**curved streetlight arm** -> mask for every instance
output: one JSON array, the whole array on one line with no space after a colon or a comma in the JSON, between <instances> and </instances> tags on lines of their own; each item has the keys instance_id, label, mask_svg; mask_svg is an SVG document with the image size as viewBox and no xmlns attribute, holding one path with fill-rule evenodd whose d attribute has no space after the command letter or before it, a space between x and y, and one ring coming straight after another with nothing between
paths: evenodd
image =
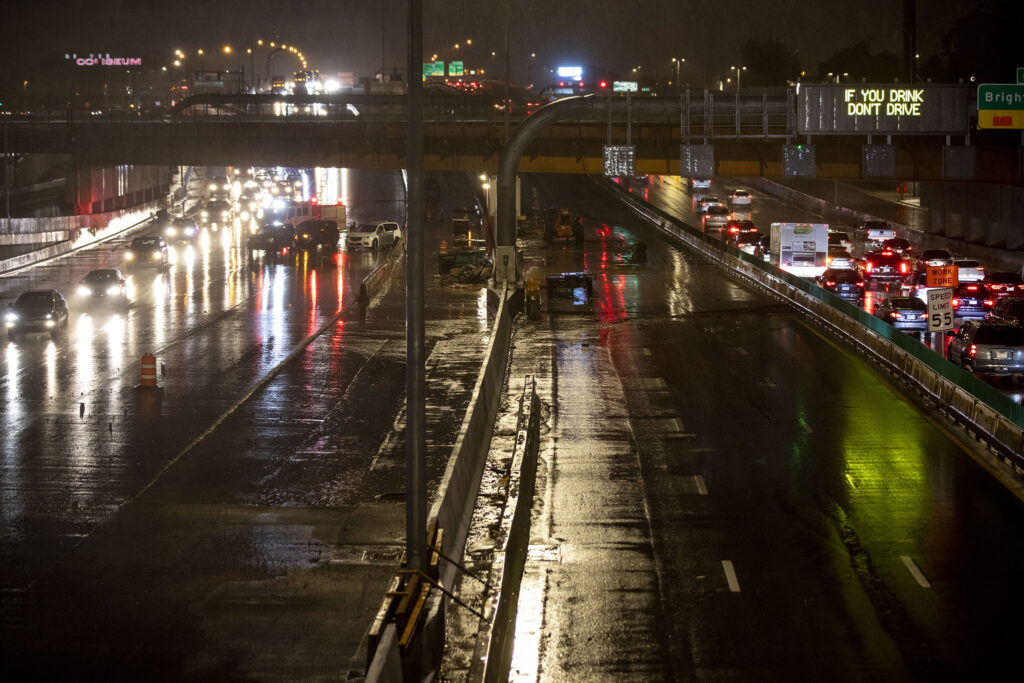
<instances>
[{"instance_id":1,"label":"curved streetlight arm","mask_svg":"<svg viewBox=\"0 0 1024 683\"><path fill-rule=\"evenodd\" d=\"M549 103L528 117L516 130L502 151L499 160L497 184L497 232L494 258L496 282L517 282L519 276L515 253L516 227L516 179L518 164L529 143L548 125L578 111L593 95L568 97Z\"/></svg>"}]
</instances>

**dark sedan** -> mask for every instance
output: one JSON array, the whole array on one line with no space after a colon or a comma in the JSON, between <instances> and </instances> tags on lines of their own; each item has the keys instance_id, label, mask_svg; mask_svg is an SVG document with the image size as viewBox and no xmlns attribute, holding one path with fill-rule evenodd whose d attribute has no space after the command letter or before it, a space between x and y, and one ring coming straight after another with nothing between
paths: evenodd
<instances>
[{"instance_id":1,"label":"dark sedan","mask_svg":"<svg viewBox=\"0 0 1024 683\"><path fill-rule=\"evenodd\" d=\"M875 316L889 323L897 329L909 332L926 332L928 328L928 318L927 305L917 297L907 297L897 296L887 298L876 306L874 313Z\"/></svg>"},{"instance_id":2,"label":"dark sedan","mask_svg":"<svg viewBox=\"0 0 1024 683\"><path fill-rule=\"evenodd\" d=\"M1024 325L1024 296L1007 296L998 299L986 317L986 319L992 320L1000 322Z\"/></svg>"},{"instance_id":3,"label":"dark sedan","mask_svg":"<svg viewBox=\"0 0 1024 683\"><path fill-rule=\"evenodd\" d=\"M127 289L127 281L118 269L97 269L92 271L79 283L78 294L85 302L97 304L115 304L127 308L129 304Z\"/></svg>"},{"instance_id":4,"label":"dark sedan","mask_svg":"<svg viewBox=\"0 0 1024 683\"><path fill-rule=\"evenodd\" d=\"M822 275L817 278L817 284L823 288L843 298L861 300L865 295L864 282L860 275L857 271L849 269L830 269L825 270Z\"/></svg>"},{"instance_id":5,"label":"dark sedan","mask_svg":"<svg viewBox=\"0 0 1024 683\"><path fill-rule=\"evenodd\" d=\"M48 332L53 339L67 329L69 316L68 306L63 296L56 290L36 290L22 293L15 302L5 313L5 324L10 341L14 342L19 334L23 335L32 332Z\"/></svg>"}]
</instances>

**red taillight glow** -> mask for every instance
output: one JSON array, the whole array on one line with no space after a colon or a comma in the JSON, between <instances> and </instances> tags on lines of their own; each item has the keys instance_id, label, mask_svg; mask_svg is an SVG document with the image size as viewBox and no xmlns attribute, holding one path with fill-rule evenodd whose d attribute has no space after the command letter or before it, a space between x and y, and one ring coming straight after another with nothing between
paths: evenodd
<instances>
[{"instance_id":1,"label":"red taillight glow","mask_svg":"<svg viewBox=\"0 0 1024 683\"><path fill-rule=\"evenodd\" d=\"M828 281L824 284L826 284L826 287L832 287L836 285L836 282L834 281Z\"/></svg>"},{"instance_id":2,"label":"red taillight glow","mask_svg":"<svg viewBox=\"0 0 1024 683\"><path fill-rule=\"evenodd\" d=\"M973 344L969 347L968 353L969 357L974 358L975 358L977 350L977 346Z\"/></svg>"},{"instance_id":3,"label":"red taillight glow","mask_svg":"<svg viewBox=\"0 0 1024 683\"><path fill-rule=\"evenodd\" d=\"M890 313L890 317L894 319L900 319L901 317L900 313L894 311Z\"/></svg>"},{"instance_id":4,"label":"red taillight glow","mask_svg":"<svg viewBox=\"0 0 1024 683\"><path fill-rule=\"evenodd\" d=\"M858 281L857 283L857 287L863 288L864 286L864 282L862 281Z\"/></svg>"},{"instance_id":5,"label":"red taillight glow","mask_svg":"<svg viewBox=\"0 0 1024 683\"><path fill-rule=\"evenodd\" d=\"M976 291L978 290L978 286L976 285L969 285L965 288L969 291Z\"/></svg>"},{"instance_id":6,"label":"red taillight glow","mask_svg":"<svg viewBox=\"0 0 1024 683\"><path fill-rule=\"evenodd\" d=\"M960 300L955 298L952 301L952 305L954 308L958 308L960 304Z\"/></svg>"},{"instance_id":7,"label":"red taillight glow","mask_svg":"<svg viewBox=\"0 0 1024 683\"><path fill-rule=\"evenodd\" d=\"M901 262L899 268L900 272L903 273L908 273L909 271L909 267L907 263L905 262Z\"/></svg>"},{"instance_id":8,"label":"red taillight glow","mask_svg":"<svg viewBox=\"0 0 1024 683\"><path fill-rule=\"evenodd\" d=\"M990 299L985 299L983 303L985 307L990 307L994 305L995 301L996 300Z\"/></svg>"},{"instance_id":9,"label":"red taillight glow","mask_svg":"<svg viewBox=\"0 0 1024 683\"><path fill-rule=\"evenodd\" d=\"M871 261L867 261L865 265L865 270L870 272L873 268L873 264Z\"/></svg>"}]
</instances>

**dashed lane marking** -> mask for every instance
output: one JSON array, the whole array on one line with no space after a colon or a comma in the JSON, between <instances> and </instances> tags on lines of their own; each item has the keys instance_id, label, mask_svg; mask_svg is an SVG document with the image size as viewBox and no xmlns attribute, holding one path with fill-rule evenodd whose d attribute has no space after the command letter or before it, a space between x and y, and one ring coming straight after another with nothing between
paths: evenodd
<instances>
[{"instance_id":1,"label":"dashed lane marking","mask_svg":"<svg viewBox=\"0 0 1024 683\"><path fill-rule=\"evenodd\" d=\"M908 556L902 556L900 558L910 573L920 586L924 588L931 588L931 584L920 569L914 560Z\"/></svg>"},{"instance_id":2,"label":"dashed lane marking","mask_svg":"<svg viewBox=\"0 0 1024 683\"><path fill-rule=\"evenodd\" d=\"M737 576L732 562L728 560L723 560L722 563L728 584L731 592L740 592L740 588Z\"/></svg>"}]
</instances>

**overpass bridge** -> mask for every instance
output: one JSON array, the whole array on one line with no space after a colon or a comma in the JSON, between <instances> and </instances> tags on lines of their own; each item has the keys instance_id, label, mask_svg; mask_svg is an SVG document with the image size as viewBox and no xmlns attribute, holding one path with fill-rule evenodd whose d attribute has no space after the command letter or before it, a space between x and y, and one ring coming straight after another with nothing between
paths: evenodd
<instances>
[{"instance_id":1,"label":"overpass bridge","mask_svg":"<svg viewBox=\"0 0 1024 683\"><path fill-rule=\"evenodd\" d=\"M519 171L602 174L604 145L635 144L637 174L680 174L680 145L712 145L715 174L778 177L789 174L783 164L787 145L814 144L813 176L830 178L895 177L911 179L975 179L996 182L1017 182L1020 177L1019 148L939 135L873 136L867 135L803 136L798 133L795 92L789 89L741 95L687 90L678 97L593 97L573 118L552 124L534 140L519 165ZM360 95L200 95L181 102L171 112L154 115L100 114L64 110L37 112L33 116L4 117L4 151L20 153L69 154L83 167L123 164L266 165L393 169L406 167L406 100L404 96ZM512 131L531 113L530 107L513 103L510 112L486 99L430 94L425 101L425 167L429 170L496 170L499 154ZM873 176L865 160L870 145L891 144L895 156L892 172ZM976 161L968 174L948 165L948 151L969 148Z\"/></svg>"}]
</instances>

